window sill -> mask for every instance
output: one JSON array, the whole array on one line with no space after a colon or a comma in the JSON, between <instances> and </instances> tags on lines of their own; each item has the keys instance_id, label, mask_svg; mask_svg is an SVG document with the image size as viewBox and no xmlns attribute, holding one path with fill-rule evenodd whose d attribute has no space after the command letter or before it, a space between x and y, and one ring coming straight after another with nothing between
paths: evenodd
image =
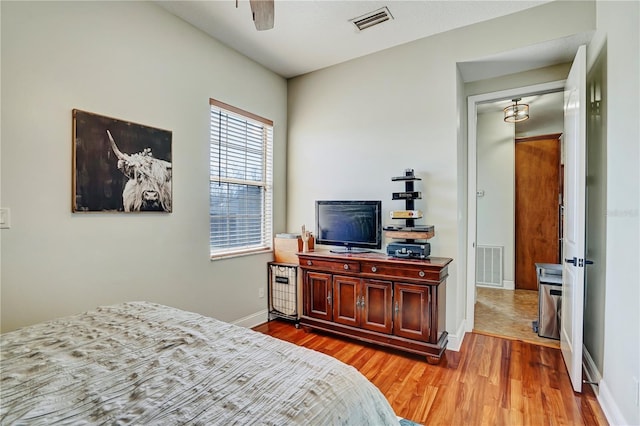
<instances>
[{"instance_id":1,"label":"window sill","mask_svg":"<svg viewBox=\"0 0 640 426\"><path fill-rule=\"evenodd\" d=\"M261 248L257 249L253 249L241 251L227 253L223 253L210 256L210 260L213 261L239 257L261 254L273 253L273 248Z\"/></svg>"}]
</instances>

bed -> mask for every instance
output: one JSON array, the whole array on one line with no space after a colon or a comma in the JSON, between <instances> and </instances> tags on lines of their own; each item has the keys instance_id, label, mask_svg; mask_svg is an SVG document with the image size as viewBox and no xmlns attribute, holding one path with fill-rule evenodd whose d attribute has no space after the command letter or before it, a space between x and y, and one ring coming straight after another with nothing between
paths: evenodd
<instances>
[{"instance_id":1,"label":"bed","mask_svg":"<svg viewBox=\"0 0 640 426\"><path fill-rule=\"evenodd\" d=\"M31 326L4 334L0 338L0 424L167 424L240 425L398 425L398 419L382 393L354 368L326 355L240 327L197 314L149 302L129 302Z\"/></svg>"}]
</instances>

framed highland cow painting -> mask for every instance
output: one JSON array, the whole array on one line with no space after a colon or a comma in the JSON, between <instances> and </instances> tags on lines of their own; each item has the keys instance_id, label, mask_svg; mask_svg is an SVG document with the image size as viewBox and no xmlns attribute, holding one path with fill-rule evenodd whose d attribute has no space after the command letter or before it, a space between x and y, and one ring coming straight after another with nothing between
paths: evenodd
<instances>
[{"instance_id":1,"label":"framed highland cow painting","mask_svg":"<svg viewBox=\"0 0 640 426\"><path fill-rule=\"evenodd\" d=\"M172 132L75 109L73 113L73 171L72 212L172 212Z\"/></svg>"}]
</instances>

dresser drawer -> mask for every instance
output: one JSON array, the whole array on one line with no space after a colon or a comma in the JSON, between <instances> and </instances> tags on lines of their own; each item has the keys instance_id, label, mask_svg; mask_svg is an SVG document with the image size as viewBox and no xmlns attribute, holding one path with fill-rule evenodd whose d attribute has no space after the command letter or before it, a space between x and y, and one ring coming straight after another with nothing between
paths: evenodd
<instances>
[{"instance_id":1,"label":"dresser drawer","mask_svg":"<svg viewBox=\"0 0 640 426\"><path fill-rule=\"evenodd\" d=\"M362 262L361 267L361 273L370 276L378 276L387 278L400 279L423 280L434 281L439 282L441 279L441 275L440 271L434 270L418 265L395 265L383 264L375 262Z\"/></svg>"},{"instance_id":2,"label":"dresser drawer","mask_svg":"<svg viewBox=\"0 0 640 426\"><path fill-rule=\"evenodd\" d=\"M351 272L356 273L360 272L360 263L356 261L343 260L337 261L318 259L305 258L300 261L301 268L325 271L340 272Z\"/></svg>"}]
</instances>

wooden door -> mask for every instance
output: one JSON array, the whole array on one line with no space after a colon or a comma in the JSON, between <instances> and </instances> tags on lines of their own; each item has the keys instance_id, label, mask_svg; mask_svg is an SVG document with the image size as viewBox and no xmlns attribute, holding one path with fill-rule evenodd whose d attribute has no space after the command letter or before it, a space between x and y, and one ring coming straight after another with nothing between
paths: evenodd
<instances>
[{"instance_id":1,"label":"wooden door","mask_svg":"<svg viewBox=\"0 0 640 426\"><path fill-rule=\"evenodd\" d=\"M305 275L304 286L305 284L304 299L304 313L310 317L332 321L332 306L331 302L332 292L332 278L331 274L312 272L307 272Z\"/></svg>"},{"instance_id":2,"label":"wooden door","mask_svg":"<svg viewBox=\"0 0 640 426\"><path fill-rule=\"evenodd\" d=\"M517 138L515 146L515 289L538 290L535 263L559 263L559 234L561 187L560 158L560 134L556 134L527 138Z\"/></svg>"},{"instance_id":3,"label":"wooden door","mask_svg":"<svg viewBox=\"0 0 640 426\"><path fill-rule=\"evenodd\" d=\"M361 327L370 330L390 334L392 330L392 283L389 281L373 280L362 280L362 289L361 304L362 310Z\"/></svg>"},{"instance_id":4,"label":"wooden door","mask_svg":"<svg viewBox=\"0 0 640 426\"><path fill-rule=\"evenodd\" d=\"M333 293L334 297L333 304L333 321L346 325L359 326L359 316L360 298L359 293L360 279L355 277L339 276L333 276Z\"/></svg>"},{"instance_id":5,"label":"wooden door","mask_svg":"<svg viewBox=\"0 0 640 426\"><path fill-rule=\"evenodd\" d=\"M394 285L394 308L395 314L393 328L394 335L407 338L428 341L430 336L430 320L429 287L397 282Z\"/></svg>"}]
</instances>

